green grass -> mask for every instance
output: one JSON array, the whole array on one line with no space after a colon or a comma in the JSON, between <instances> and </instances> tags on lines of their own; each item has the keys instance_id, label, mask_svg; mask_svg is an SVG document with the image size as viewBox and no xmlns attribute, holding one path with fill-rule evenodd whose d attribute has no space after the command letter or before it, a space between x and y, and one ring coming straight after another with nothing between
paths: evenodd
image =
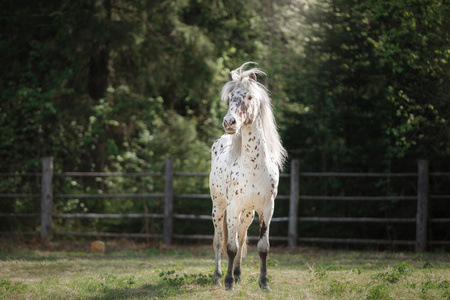
<instances>
[{"instance_id":1,"label":"green grass","mask_svg":"<svg viewBox=\"0 0 450 300\"><path fill-rule=\"evenodd\" d=\"M450 257L448 253L418 255L411 253L393 253L338 251L328 251L316 249L298 249L293 252L283 249L272 249L268 261L270 284L273 293L262 292L258 287L259 265L258 257L254 247L250 247L248 257L243 261L242 276L242 284L236 286L234 291L228 292L211 284L214 261L212 247L173 248L164 250L149 249L132 247L103 254L96 254L78 250L62 250L22 249L10 245L7 249L0 249L0 299L174 299L183 298L206 299L395 299L450 299Z\"/></svg>"}]
</instances>

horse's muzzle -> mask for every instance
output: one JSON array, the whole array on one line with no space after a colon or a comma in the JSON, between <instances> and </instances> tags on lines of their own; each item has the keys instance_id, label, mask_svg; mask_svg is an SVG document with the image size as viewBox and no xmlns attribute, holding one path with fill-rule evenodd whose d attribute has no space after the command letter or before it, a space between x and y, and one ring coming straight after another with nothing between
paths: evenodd
<instances>
[{"instance_id":1,"label":"horse's muzzle","mask_svg":"<svg viewBox=\"0 0 450 300\"><path fill-rule=\"evenodd\" d=\"M236 133L236 119L233 117L228 115L224 117L223 124L222 124L224 129L228 134L232 134Z\"/></svg>"}]
</instances>

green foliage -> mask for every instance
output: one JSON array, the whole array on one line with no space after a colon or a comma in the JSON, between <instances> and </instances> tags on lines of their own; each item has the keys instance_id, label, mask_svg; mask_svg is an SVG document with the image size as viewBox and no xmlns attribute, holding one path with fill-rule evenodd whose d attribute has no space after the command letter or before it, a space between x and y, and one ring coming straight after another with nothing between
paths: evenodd
<instances>
[{"instance_id":1,"label":"green foliage","mask_svg":"<svg viewBox=\"0 0 450 300\"><path fill-rule=\"evenodd\" d=\"M450 41L449 6L446 1L433 0L305 1L209 1L193 0L157 1L90 0L49 2L39 1L1 1L0 23L2 30L0 45L0 168L2 172L39 172L43 156L55 156L55 171L162 172L165 157L173 157L177 172L192 171L207 172L209 168L209 147L221 133L221 122L227 106L219 101L220 91L230 70L247 61L256 61L269 75L264 80L270 91L283 142L292 157L302 158L302 171L397 172L415 172L415 159L427 157L433 170L444 171L450 167L448 87L450 83ZM121 178L55 179L55 193L137 193L162 191L163 181L153 178ZM390 178L368 183L346 182L332 178L319 182L302 183L302 193L322 195L404 195L410 193L405 184ZM403 203L366 204L362 207L351 203L339 204L304 202L305 215L382 216L398 213L409 217L415 213L415 206ZM160 200L146 199L117 201L84 199L59 200L55 205L55 212L141 212L145 209L159 213L163 207ZM39 194L39 181L24 177L4 179L0 183L0 193L20 193ZM56 229L116 230L122 221L60 220ZM40 206L32 199L20 198L0 202L0 211L36 213ZM337 236L363 235L364 228L323 227L302 223L306 232ZM178 185L186 188L183 192L207 193L207 183L190 180ZM20 222L9 220L0 224L1 229L37 228L38 221ZM181 202L176 205L181 211L207 210L208 203ZM377 235L398 235L409 231L386 226L375 230ZM447 182L437 184L434 194L446 194ZM434 204L441 215L448 215L448 206ZM128 228L142 229L143 225L129 221Z\"/></svg>"},{"instance_id":2,"label":"green foliage","mask_svg":"<svg viewBox=\"0 0 450 300\"><path fill-rule=\"evenodd\" d=\"M377 285L372 287L371 287L368 294L366 298L367 300L386 299L392 299L394 298L390 297L385 286L383 285Z\"/></svg>"},{"instance_id":3,"label":"green foliage","mask_svg":"<svg viewBox=\"0 0 450 300\"><path fill-rule=\"evenodd\" d=\"M167 271L160 271L159 275L161 283L167 285L171 287L180 287L186 285L190 285L195 284L200 286L211 285L212 283L212 274L206 275L201 273L195 274L185 274L181 275L177 274L176 275L174 270Z\"/></svg>"},{"instance_id":4,"label":"green foliage","mask_svg":"<svg viewBox=\"0 0 450 300\"><path fill-rule=\"evenodd\" d=\"M393 284L393 283L397 283L400 279L400 278L405 276L414 272L414 269L407 263L398 263L392 271L379 273L374 276L375 277L373 278L386 280L387 282Z\"/></svg>"},{"instance_id":5,"label":"green foliage","mask_svg":"<svg viewBox=\"0 0 450 300\"><path fill-rule=\"evenodd\" d=\"M281 121L285 143L293 155L302 157L311 170L347 170L370 169L389 170L393 163L402 163L402 159L433 153L448 162L443 154L449 150L448 139L442 136L448 127L448 108L445 103L447 93L445 88L449 83L448 45L450 41L446 16L449 6L440 1L420 1L416 4L396 0L387 2L371 1L337 1L316 3L314 0L303 6L296 2L284 6L280 4L277 24L282 25L281 36L286 39L292 52L288 51L278 63L282 66L283 93L279 93L283 100L283 117Z\"/></svg>"},{"instance_id":6,"label":"green foliage","mask_svg":"<svg viewBox=\"0 0 450 300\"><path fill-rule=\"evenodd\" d=\"M396 272L397 272L401 275L406 275L414 272L414 270L410 265L410 264L403 262L404 263L400 263L396 264L395 268Z\"/></svg>"},{"instance_id":7,"label":"green foliage","mask_svg":"<svg viewBox=\"0 0 450 300\"><path fill-rule=\"evenodd\" d=\"M330 287L329 292L331 294L340 295L344 294L346 288L346 284L336 280L334 280L330 283Z\"/></svg>"},{"instance_id":8,"label":"green foliage","mask_svg":"<svg viewBox=\"0 0 450 300\"><path fill-rule=\"evenodd\" d=\"M5 279L0 279L0 291L5 292L16 294L19 293L26 291L28 287L27 285L20 282L13 282L9 280Z\"/></svg>"},{"instance_id":9,"label":"green foliage","mask_svg":"<svg viewBox=\"0 0 450 300\"><path fill-rule=\"evenodd\" d=\"M39 0L28 3L2 2L0 10L11 12L0 16L0 22L5 30L5 37L0 44L2 63L0 74L1 101L0 108L0 169L4 172L20 172L40 171L42 156L55 156L55 171L160 172L164 167L164 158L173 157L176 171L207 171L209 167L209 146L220 133L217 110L222 109L217 96L226 77L228 64L234 68L247 53L234 54L241 36L231 36L231 31L246 33L236 28L245 25L238 21L256 13L241 9L253 4L241 1L230 7L221 3L204 10L201 3L181 1L95 1L85 0L76 2L45 3ZM161 191L161 182L146 178L140 182L119 178L91 179L68 178L63 182L55 181L55 193L112 193ZM159 200L136 204L130 199L116 204L109 200L99 201L71 199L55 203L55 212L142 212L143 205L156 210L161 209ZM39 185L8 180L0 184L1 192L39 194ZM100 230L113 229L114 220L104 226L95 221L83 221L65 220L58 223L56 227L71 230L81 227ZM2 211L25 212L24 208L34 208L34 200L21 199L0 204ZM10 223L8 230L20 225ZM197 191L206 191L204 184ZM229 36L226 43L223 38L225 34Z\"/></svg>"},{"instance_id":10,"label":"green foliage","mask_svg":"<svg viewBox=\"0 0 450 300\"><path fill-rule=\"evenodd\" d=\"M323 265L319 265L316 267L310 268L310 269L314 276L318 278L318 279L322 279L326 276L328 271L335 271L342 270L342 268L341 266L331 265L325 265L321 264Z\"/></svg>"},{"instance_id":11,"label":"green foliage","mask_svg":"<svg viewBox=\"0 0 450 300\"><path fill-rule=\"evenodd\" d=\"M434 268L433 267L433 265L427 260L426 260L422 267L424 269Z\"/></svg>"},{"instance_id":12,"label":"green foliage","mask_svg":"<svg viewBox=\"0 0 450 300\"><path fill-rule=\"evenodd\" d=\"M447 143L438 145L435 143L443 138L441 129L448 128L448 111L445 98L447 94L445 87L449 82L449 56L448 45L450 40L450 36L447 29L449 25L447 16L450 7L443 1L416 1L414 4L408 1L391 1L382 4L375 1L365 1L360 7L364 13L366 22L368 26L368 41L373 45L374 53L381 68L383 78L388 85L386 99L396 107L396 114L403 121L388 132L394 136L400 157L411 151L429 152L431 149L439 155L448 151Z\"/></svg>"},{"instance_id":13,"label":"green foliage","mask_svg":"<svg viewBox=\"0 0 450 300\"><path fill-rule=\"evenodd\" d=\"M449 124L448 90L450 69L448 48L450 43L447 14L450 7L445 1L340 1L277 2L275 6L274 30L277 34L271 67L277 77L276 83L271 83L274 97L279 103L280 126L284 143L292 157L301 158L301 171L386 172L415 171L416 159L424 157L430 160L430 169L443 170L450 167L448 130ZM302 183L302 193L313 195L367 195L377 193L385 195L408 195L405 183L400 184L390 179L367 183L330 178L326 180ZM312 202L303 204L302 211L309 216L385 216L400 212L406 216L414 216L415 208L405 203L383 203L359 205L347 202L338 204ZM318 224L301 224L300 231L318 236L348 237L358 235L358 230L352 225L322 226ZM397 236L410 230L391 226L375 227L369 226L361 231ZM439 211L444 210L449 213L444 204L439 204ZM448 192L438 187L443 193Z\"/></svg>"}]
</instances>

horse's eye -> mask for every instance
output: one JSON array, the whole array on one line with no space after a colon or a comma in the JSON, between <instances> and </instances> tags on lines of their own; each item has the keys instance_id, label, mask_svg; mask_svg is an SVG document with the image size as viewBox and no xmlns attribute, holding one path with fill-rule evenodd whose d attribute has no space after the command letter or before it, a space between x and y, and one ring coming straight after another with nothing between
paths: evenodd
<instances>
[{"instance_id":1,"label":"horse's eye","mask_svg":"<svg viewBox=\"0 0 450 300\"><path fill-rule=\"evenodd\" d=\"M249 95L248 98L248 100L252 100L253 99L252 95Z\"/></svg>"}]
</instances>

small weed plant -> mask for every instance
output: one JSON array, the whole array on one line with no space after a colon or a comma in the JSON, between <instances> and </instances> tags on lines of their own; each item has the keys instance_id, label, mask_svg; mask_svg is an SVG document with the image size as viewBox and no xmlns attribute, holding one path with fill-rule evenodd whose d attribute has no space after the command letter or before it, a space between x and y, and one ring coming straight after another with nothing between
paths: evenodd
<instances>
[{"instance_id":1,"label":"small weed plant","mask_svg":"<svg viewBox=\"0 0 450 300\"><path fill-rule=\"evenodd\" d=\"M414 269L408 264L403 262L404 263L400 263L396 264L392 271L379 273L374 276L375 279L381 279L385 280L389 283L394 284L392 283L397 283L400 279L401 278L408 274L414 273Z\"/></svg>"},{"instance_id":2,"label":"small weed plant","mask_svg":"<svg viewBox=\"0 0 450 300\"><path fill-rule=\"evenodd\" d=\"M169 286L174 287L180 287L186 285L194 285L203 286L210 285L212 281L212 275L210 274L206 275L201 273L193 274L176 274L175 270L170 270L168 271L161 271L159 274L160 282Z\"/></svg>"},{"instance_id":3,"label":"small weed plant","mask_svg":"<svg viewBox=\"0 0 450 300\"><path fill-rule=\"evenodd\" d=\"M0 282L0 292L5 293L7 292L12 293L21 293L27 290L27 285L20 282L13 282L9 280L3 279L1 279Z\"/></svg>"}]
</instances>

